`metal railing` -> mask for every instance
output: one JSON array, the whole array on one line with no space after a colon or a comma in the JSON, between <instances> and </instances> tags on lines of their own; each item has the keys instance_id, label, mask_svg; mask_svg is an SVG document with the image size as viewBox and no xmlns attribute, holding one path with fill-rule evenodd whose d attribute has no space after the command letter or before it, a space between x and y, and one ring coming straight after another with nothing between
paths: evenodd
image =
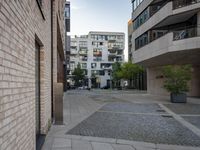
<instances>
[{"instance_id":1,"label":"metal railing","mask_svg":"<svg viewBox=\"0 0 200 150\"><path fill-rule=\"evenodd\" d=\"M191 25L193 26L189 26L177 28L169 30L166 30L165 33L164 31L162 35L156 36L155 37L149 36L147 36L151 38L148 38L147 43L146 43L142 45L140 44L136 44L135 49L137 50L143 47L143 46L147 45L156 40L160 38L169 33L173 33L173 39L174 41L188 38L196 37L199 35L197 34L198 32L197 30L199 29L200 32L200 26L198 25Z\"/></svg>"},{"instance_id":2,"label":"metal railing","mask_svg":"<svg viewBox=\"0 0 200 150\"><path fill-rule=\"evenodd\" d=\"M197 35L197 27L192 27L188 28L176 31L173 31L173 40L179 40L189 38L196 37Z\"/></svg>"},{"instance_id":3,"label":"metal railing","mask_svg":"<svg viewBox=\"0 0 200 150\"><path fill-rule=\"evenodd\" d=\"M183 7L193 4L200 2L200 0L173 0L173 9L177 9Z\"/></svg>"}]
</instances>

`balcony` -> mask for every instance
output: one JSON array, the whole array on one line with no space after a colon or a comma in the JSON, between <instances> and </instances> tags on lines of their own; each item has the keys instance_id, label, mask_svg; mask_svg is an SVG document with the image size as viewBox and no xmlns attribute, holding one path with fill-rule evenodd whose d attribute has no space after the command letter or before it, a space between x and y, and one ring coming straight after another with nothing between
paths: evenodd
<instances>
[{"instance_id":1,"label":"balcony","mask_svg":"<svg viewBox=\"0 0 200 150\"><path fill-rule=\"evenodd\" d=\"M88 54L87 50L80 50L79 53L79 55L86 56Z\"/></svg>"},{"instance_id":2,"label":"balcony","mask_svg":"<svg viewBox=\"0 0 200 150\"><path fill-rule=\"evenodd\" d=\"M132 36L133 38L133 40L138 37L145 32L153 28L159 28L165 26L167 26L173 24L177 24L183 22L187 21L186 20L194 15L199 12L200 4L200 0L175 0L167 3L155 13L144 23L136 30L134 31Z\"/></svg>"},{"instance_id":3,"label":"balcony","mask_svg":"<svg viewBox=\"0 0 200 150\"><path fill-rule=\"evenodd\" d=\"M71 49L70 51L70 55L77 55L78 54L77 50Z\"/></svg>"},{"instance_id":4,"label":"balcony","mask_svg":"<svg viewBox=\"0 0 200 150\"><path fill-rule=\"evenodd\" d=\"M176 40L180 40L188 38L196 37L197 35L197 27L190 27L192 28L187 28L182 30L176 31L173 32L173 39Z\"/></svg>"},{"instance_id":5,"label":"balcony","mask_svg":"<svg viewBox=\"0 0 200 150\"><path fill-rule=\"evenodd\" d=\"M200 28L196 27L192 26L194 27L186 27L184 28L171 31L168 32L162 36L155 39L142 47L133 53L133 60L137 63L141 64L145 66L155 66L159 64L160 65L172 64L177 63L177 62L181 64L188 63L196 63L196 61L200 59L198 57L200 54L200 50L199 52L200 45L200 41L199 43L200 38L198 32L199 34Z\"/></svg>"},{"instance_id":6,"label":"balcony","mask_svg":"<svg viewBox=\"0 0 200 150\"><path fill-rule=\"evenodd\" d=\"M191 5L196 3L200 2L200 0L174 0L173 3L173 9L176 9Z\"/></svg>"}]
</instances>

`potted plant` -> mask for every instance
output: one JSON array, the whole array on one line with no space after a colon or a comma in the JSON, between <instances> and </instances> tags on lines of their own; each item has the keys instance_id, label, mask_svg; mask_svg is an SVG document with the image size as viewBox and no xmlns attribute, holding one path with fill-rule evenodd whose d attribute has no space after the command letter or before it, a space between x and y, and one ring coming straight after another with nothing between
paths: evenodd
<instances>
[{"instance_id":1,"label":"potted plant","mask_svg":"<svg viewBox=\"0 0 200 150\"><path fill-rule=\"evenodd\" d=\"M187 101L187 97L186 92L189 91L188 82L189 81L191 80L191 65L174 66L170 65L168 66L166 66L162 68L163 75L165 79L164 83L164 87L169 93L170 91L171 97L171 102L176 103L186 103Z\"/></svg>"}]
</instances>

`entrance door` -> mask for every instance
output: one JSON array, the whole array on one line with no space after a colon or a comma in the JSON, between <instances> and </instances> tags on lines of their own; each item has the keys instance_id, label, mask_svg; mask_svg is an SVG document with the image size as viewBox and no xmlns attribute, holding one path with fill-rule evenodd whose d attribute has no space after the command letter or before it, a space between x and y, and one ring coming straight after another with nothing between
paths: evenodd
<instances>
[{"instance_id":1,"label":"entrance door","mask_svg":"<svg viewBox=\"0 0 200 150\"><path fill-rule=\"evenodd\" d=\"M35 83L36 99L35 103L35 107L36 123L36 141L40 140L39 139L40 131L40 47L38 43L36 41L35 48L36 48L35 55L35 76L36 74L35 80L36 78Z\"/></svg>"}]
</instances>

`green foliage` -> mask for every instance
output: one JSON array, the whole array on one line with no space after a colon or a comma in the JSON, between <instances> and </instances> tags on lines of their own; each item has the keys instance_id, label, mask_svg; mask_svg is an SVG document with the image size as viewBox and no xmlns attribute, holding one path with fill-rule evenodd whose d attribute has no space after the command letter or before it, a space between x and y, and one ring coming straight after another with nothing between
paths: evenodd
<instances>
[{"instance_id":1,"label":"green foliage","mask_svg":"<svg viewBox=\"0 0 200 150\"><path fill-rule=\"evenodd\" d=\"M113 71L112 75L113 81L117 81L121 79L122 77L120 73L121 73L121 64L118 62L117 62L113 64L112 67L112 73Z\"/></svg>"},{"instance_id":2,"label":"green foliage","mask_svg":"<svg viewBox=\"0 0 200 150\"><path fill-rule=\"evenodd\" d=\"M84 78L85 77L84 72L81 68L81 67L80 63L79 63L72 74L73 75L75 76L73 78L75 82L75 86L80 86L82 82L82 81Z\"/></svg>"},{"instance_id":3,"label":"green foliage","mask_svg":"<svg viewBox=\"0 0 200 150\"><path fill-rule=\"evenodd\" d=\"M133 62L129 62L122 64L121 64L117 62L115 64L114 62L112 69L113 67L113 70L112 77L116 87L116 85L120 85L120 80L123 79L131 81L140 73L144 71L142 67L138 65L131 63Z\"/></svg>"},{"instance_id":4,"label":"green foliage","mask_svg":"<svg viewBox=\"0 0 200 150\"><path fill-rule=\"evenodd\" d=\"M131 62L126 62L128 63L124 63L121 67L121 71L119 72L119 76L123 78L123 79L132 80L137 74L142 72L143 70L144 69L140 66L136 64L134 64Z\"/></svg>"},{"instance_id":5,"label":"green foliage","mask_svg":"<svg viewBox=\"0 0 200 150\"><path fill-rule=\"evenodd\" d=\"M164 88L168 91L172 93L178 94L182 92L187 92L189 90L188 83L191 79L191 65L177 66L173 66L169 65L162 68L162 72L164 76L166 79L164 83Z\"/></svg>"}]
</instances>

